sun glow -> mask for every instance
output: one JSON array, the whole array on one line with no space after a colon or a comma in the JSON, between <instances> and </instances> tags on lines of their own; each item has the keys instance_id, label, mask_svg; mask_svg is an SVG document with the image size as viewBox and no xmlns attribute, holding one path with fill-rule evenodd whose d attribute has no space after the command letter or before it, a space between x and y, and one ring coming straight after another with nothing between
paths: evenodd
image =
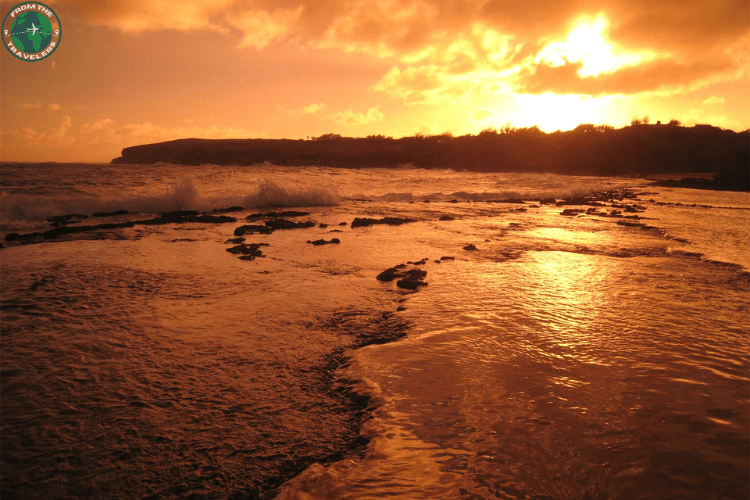
<instances>
[{"instance_id":1,"label":"sun glow","mask_svg":"<svg viewBox=\"0 0 750 500\"><path fill-rule=\"evenodd\" d=\"M606 32L609 24L604 15L600 14L594 20L584 19L579 21L563 42L553 42L545 46L537 55L536 62L549 64L554 67L563 65L567 63L580 63L581 65L578 75L582 77L596 76L603 73L611 73L622 67L636 65L648 57L641 54L616 54L614 45L606 38Z\"/></svg>"},{"instance_id":2,"label":"sun glow","mask_svg":"<svg viewBox=\"0 0 750 500\"><path fill-rule=\"evenodd\" d=\"M558 95L551 92L539 95L518 95L514 96L515 103L518 109L518 117L512 122L518 126L532 126L536 125L545 132L553 132L557 130L570 130L582 123L602 123L607 121L603 111L606 107L607 98L594 98L578 95Z\"/></svg>"}]
</instances>

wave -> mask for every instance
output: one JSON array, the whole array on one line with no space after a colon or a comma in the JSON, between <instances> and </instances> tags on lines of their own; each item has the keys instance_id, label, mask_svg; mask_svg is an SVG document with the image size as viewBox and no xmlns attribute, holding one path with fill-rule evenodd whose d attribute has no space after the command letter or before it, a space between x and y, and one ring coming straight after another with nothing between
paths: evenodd
<instances>
[{"instance_id":1,"label":"wave","mask_svg":"<svg viewBox=\"0 0 750 500\"><path fill-rule=\"evenodd\" d=\"M324 188L314 188L297 190L285 188L270 180L262 180L254 192L245 195L217 197L205 197L197 190L191 177L183 177L161 193L154 195L115 197L65 197L2 193L0 197L0 223L6 224L15 221L40 221L48 217L69 214L91 215L98 212L110 212L125 210L130 213L160 213L181 210L193 210L204 212L240 205L244 208L277 207L292 207L334 205L339 204L339 197Z\"/></svg>"}]
</instances>

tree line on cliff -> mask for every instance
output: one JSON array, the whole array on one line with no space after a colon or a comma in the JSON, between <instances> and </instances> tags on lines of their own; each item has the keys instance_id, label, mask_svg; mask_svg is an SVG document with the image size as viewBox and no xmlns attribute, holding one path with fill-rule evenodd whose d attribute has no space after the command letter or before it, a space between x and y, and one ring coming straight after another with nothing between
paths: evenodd
<instances>
[{"instance_id":1,"label":"tree line on cliff","mask_svg":"<svg viewBox=\"0 0 750 500\"><path fill-rule=\"evenodd\" d=\"M190 165L208 164L231 165L250 165L266 163L290 166L322 166L352 168L393 167L408 165L423 168L444 168L488 172L542 172L585 175L642 175L672 173L715 173L714 189L750 190L750 132L746 131L739 133L707 125L683 127L676 123L651 125L638 119L630 126L618 129L605 125L584 124L565 132L544 133L536 127L518 128L507 125L499 130L487 129L476 135L453 136L445 134L431 136L419 135L395 139L383 136L353 138L330 134L306 140L274 139L185 139L125 148L113 163L150 164L161 162Z\"/></svg>"}]
</instances>

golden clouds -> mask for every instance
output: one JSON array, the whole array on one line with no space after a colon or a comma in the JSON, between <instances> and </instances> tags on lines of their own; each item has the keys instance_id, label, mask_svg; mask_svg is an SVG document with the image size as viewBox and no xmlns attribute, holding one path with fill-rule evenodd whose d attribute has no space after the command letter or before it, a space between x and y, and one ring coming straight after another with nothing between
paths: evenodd
<instances>
[{"instance_id":1,"label":"golden clouds","mask_svg":"<svg viewBox=\"0 0 750 500\"><path fill-rule=\"evenodd\" d=\"M334 120L341 124L349 126L355 126L362 125L373 122L384 120L384 115L380 110L378 106L367 110L367 113L357 113L349 109L343 112L332 115L331 116Z\"/></svg>"},{"instance_id":2,"label":"golden clouds","mask_svg":"<svg viewBox=\"0 0 750 500\"><path fill-rule=\"evenodd\" d=\"M606 2L586 0L539 0L532 2L516 0L286 0L177 0L118 2L111 0L70 0L82 18L125 31L172 29L181 30L210 29L238 38L238 48L251 47L258 49L289 40L310 48L332 48L352 52L362 52L394 60L395 66L372 88L408 102L440 104L483 93L574 93L590 95L680 91L710 82L745 77L749 63L746 43L750 27L747 22L748 0L661 0L610 0Z\"/></svg>"}]
</instances>

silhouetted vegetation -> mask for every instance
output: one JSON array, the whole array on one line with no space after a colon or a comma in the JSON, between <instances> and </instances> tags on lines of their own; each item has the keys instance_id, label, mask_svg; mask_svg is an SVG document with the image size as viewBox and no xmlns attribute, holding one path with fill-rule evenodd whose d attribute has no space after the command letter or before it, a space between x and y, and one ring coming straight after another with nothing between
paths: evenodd
<instances>
[{"instance_id":1,"label":"silhouetted vegetation","mask_svg":"<svg viewBox=\"0 0 750 500\"><path fill-rule=\"evenodd\" d=\"M250 165L268 162L276 165L345 167L350 168L395 167L407 164L423 168L445 168L490 172L545 172L586 175L627 175L715 173L715 180L702 181L703 187L715 189L750 190L750 137L747 131L739 133L706 125L682 127L676 119L667 124L648 125L649 117L634 118L632 126L616 129L607 125L583 124L571 131L546 134L536 127L518 128L507 125L499 129L487 129L478 134L454 137L447 133L434 136L418 135L396 139L380 135L363 138L347 138L334 133L307 140L269 139L243 139L221 140L187 139L125 148L115 163L150 164L158 162L193 165L203 164Z\"/></svg>"}]
</instances>

